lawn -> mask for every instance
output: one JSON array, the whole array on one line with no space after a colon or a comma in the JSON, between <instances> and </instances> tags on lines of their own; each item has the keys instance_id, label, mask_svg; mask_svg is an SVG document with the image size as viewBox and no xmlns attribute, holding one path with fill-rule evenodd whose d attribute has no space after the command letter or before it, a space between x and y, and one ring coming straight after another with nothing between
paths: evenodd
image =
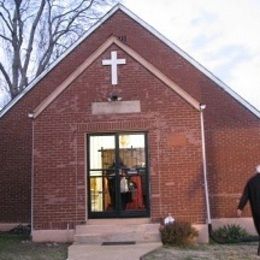
<instances>
[{"instance_id":1,"label":"lawn","mask_svg":"<svg viewBox=\"0 0 260 260\"><path fill-rule=\"evenodd\" d=\"M219 244L199 245L187 248L171 247L163 247L149 254L142 258L144 260L156 260L160 259L165 260L256 260L260 260L260 257L256 256L257 246L258 248L258 242L249 242L251 243L228 244ZM0 233L0 260L65 260L67 257L67 249L70 244L44 243L33 243L28 236L15 234Z\"/></svg>"},{"instance_id":2,"label":"lawn","mask_svg":"<svg viewBox=\"0 0 260 260\"><path fill-rule=\"evenodd\" d=\"M28 236L24 235L11 234L5 233L0 233L0 260L59 260L65 260L67 257L67 252L68 244L46 243L33 243Z\"/></svg>"},{"instance_id":3,"label":"lawn","mask_svg":"<svg viewBox=\"0 0 260 260\"><path fill-rule=\"evenodd\" d=\"M218 244L200 245L188 248L164 247L153 252L144 257L143 260L156 260L160 259L167 260L253 260L260 259L260 257L256 255L258 244L258 242L251 242L249 243L229 244L223 245L225 244Z\"/></svg>"}]
</instances>

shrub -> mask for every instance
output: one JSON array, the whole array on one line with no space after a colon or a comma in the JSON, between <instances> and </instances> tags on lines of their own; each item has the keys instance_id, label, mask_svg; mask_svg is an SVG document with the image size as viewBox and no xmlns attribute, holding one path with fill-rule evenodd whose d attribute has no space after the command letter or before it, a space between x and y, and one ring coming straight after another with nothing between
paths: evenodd
<instances>
[{"instance_id":1,"label":"shrub","mask_svg":"<svg viewBox=\"0 0 260 260\"><path fill-rule=\"evenodd\" d=\"M21 235L25 235L29 236L31 232L31 230L30 225L24 225L20 224L18 225L9 231L8 233L12 234Z\"/></svg>"},{"instance_id":2,"label":"shrub","mask_svg":"<svg viewBox=\"0 0 260 260\"><path fill-rule=\"evenodd\" d=\"M213 237L213 239L215 239L220 242L227 243L232 243L242 241L244 238L249 237L249 234L246 232L247 231L238 225L234 224L229 224L231 225L225 225L213 231L212 235Z\"/></svg>"},{"instance_id":3,"label":"shrub","mask_svg":"<svg viewBox=\"0 0 260 260\"><path fill-rule=\"evenodd\" d=\"M195 240L195 239L198 235L198 231L194 228L192 227L190 223L184 222L174 222L173 224L169 224L164 226L160 229L162 243L165 245L187 246L194 244Z\"/></svg>"}]
</instances>

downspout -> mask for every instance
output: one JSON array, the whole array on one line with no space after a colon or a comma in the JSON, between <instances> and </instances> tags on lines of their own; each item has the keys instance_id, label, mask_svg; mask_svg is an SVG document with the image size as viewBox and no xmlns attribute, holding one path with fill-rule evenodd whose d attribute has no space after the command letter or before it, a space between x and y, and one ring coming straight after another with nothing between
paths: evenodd
<instances>
[{"instance_id":1,"label":"downspout","mask_svg":"<svg viewBox=\"0 0 260 260\"><path fill-rule=\"evenodd\" d=\"M203 111L205 110L206 106L205 104L200 104L200 112L201 130L202 149L202 153L203 171L204 180L205 194L206 203L207 217L207 221L209 234L211 234L212 229L212 225L210 209L209 194L208 190L207 171L206 152L205 135L204 116Z\"/></svg>"},{"instance_id":2,"label":"downspout","mask_svg":"<svg viewBox=\"0 0 260 260\"><path fill-rule=\"evenodd\" d=\"M34 212L33 210L33 206L34 202L33 198L34 192L34 121L34 117L33 113L29 113L28 116L31 120L32 118L32 146L31 163L31 237L33 234L33 224L34 226L33 217Z\"/></svg>"}]
</instances>

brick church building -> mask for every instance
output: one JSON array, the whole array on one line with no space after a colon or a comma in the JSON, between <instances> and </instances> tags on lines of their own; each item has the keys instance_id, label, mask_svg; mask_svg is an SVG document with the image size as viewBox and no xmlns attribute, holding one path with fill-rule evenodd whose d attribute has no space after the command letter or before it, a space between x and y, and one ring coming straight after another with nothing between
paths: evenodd
<instances>
[{"instance_id":1,"label":"brick church building","mask_svg":"<svg viewBox=\"0 0 260 260\"><path fill-rule=\"evenodd\" d=\"M89 220L102 219L111 220L134 219L145 219L150 223L157 223L170 212L177 220L191 222L207 241L207 224L229 223L236 220L236 206L244 185L260 160L260 113L208 71L166 38L122 5L117 5L86 33L84 37L71 48L0 112L0 156L1 160L0 175L0 229L20 223L31 223L33 241L53 240L58 241L72 240L77 225L87 225ZM240 223L247 225L251 221L248 208Z\"/></svg>"}]
</instances>

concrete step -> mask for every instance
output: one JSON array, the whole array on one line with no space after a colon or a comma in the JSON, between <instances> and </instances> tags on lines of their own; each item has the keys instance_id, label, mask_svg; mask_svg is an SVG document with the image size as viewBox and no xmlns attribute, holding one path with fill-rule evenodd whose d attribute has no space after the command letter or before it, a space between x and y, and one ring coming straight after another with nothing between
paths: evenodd
<instances>
[{"instance_id":1,"label":"concrete step","mask_svg":"<svg viewBox=\"0 0 260 260\"><path fill-rule=\"evenodd\" d=\"M113 224L109 225L81 225L76 227L76 234L89 234L93 233L98 234L115 232L119 232L121 233L134 231L137 232L157 232L159 229L159 224L134 224L126 225L120 224L114 225L116 224Z\"/></svg>"},{"instance_id":2,"label":"concrete step","mask_svg":"<svg viewBox=\"0 0 260 260\"><path fill-rule=\"evenodd\" d=\"M113 224L107 224L101 225L93 224L81 225L76 227L76 232L74 237L74 241L78 243L97 244L101 244L104 242L127 242L132 241L140 243L147 242L159 242L160 240L159 228L159 224L130 224L126 225L121 223L117 225L115 221Z\"/></svg>"},{"instance_id":3,"label":"concrete step","mask_svg":"<svg viewBox=\"0 0 260 260\"><path fill-rule=\"evenodd\" d=\"M110 219L91 219L87 220L87 225L106 225L117 224L115 225L121 224L125 225L132 224L147 224L151 223L151 222L150 218L123 218L125 219L119 218L112 218Z\"/></svg>"}]
</instances>

